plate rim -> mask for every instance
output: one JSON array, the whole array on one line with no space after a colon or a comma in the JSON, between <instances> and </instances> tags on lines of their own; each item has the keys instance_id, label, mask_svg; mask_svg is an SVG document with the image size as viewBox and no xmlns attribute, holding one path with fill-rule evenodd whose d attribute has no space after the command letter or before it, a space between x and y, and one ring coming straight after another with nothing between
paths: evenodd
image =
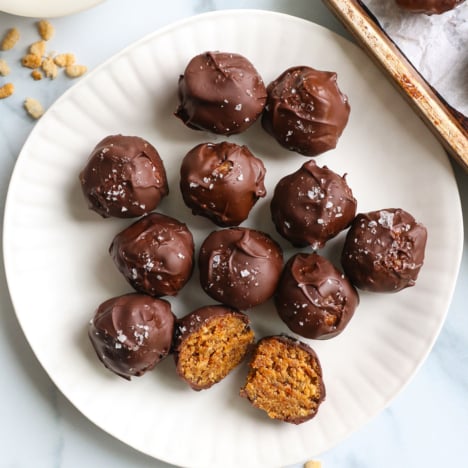
<instances>
[{"instance_id":1,"label":"plate rim","mask_svg":"<svg viewBox=\"0 0 468 468\"><path fill-rule=\"evenodd\" d=\"M52 110L72 93L81 86L83 86L104 68L124 55L130 50L180 27L208 17L231 16L236 15L240 17L246 14L250 15L273 16L295 22L304 23L319 29L326 33L331 35L339 41L357 48L356 44L333 31L312 21L289 14L268 10L243 8L237 9L216 10L182 18L154 31L131 43L105 60L80 81L74 84L58 97L48 110ZM35 352L25 331L23 320L17 313L16 302L11 292L12 273L8 265L11 264L8 246L10 237L7 223L12 204L11 200L13 188L18 177L19 167L22 163L29 147L36 134L40 131L45 120L40 119L30 133L21 149L14 166L8 186L3 219L2 242L4 267L7 286L14 312L26 339L41 366L57 388L75 408L97 427L123 443L153 458L169 463L174 463L174 461L161 457L130 444L112 431L105 429L92 417L76 405L63 391L42 361ZM463 219L459 189L456 189L458 217L460 221L456 235L457 257L453 265L455 280L451 285L451 290L447 292L448 302L447 306L424 354L412 371L408 379L378 408L366 417L366 421L358 427L346 432L340 439L329 443L323 451L329 450L360 429L379 414L406 388L426 360L434 345L445 322L456 285L461 263L463 248ZM456 187L456 181L453 169L447 156L446 165Z\"/></svg>"},{"instance_id":2,"label":"plate rim","mask_svg":"<svg viewBox=\"0 0 468 468\"><path fill-rule=\"evenodd\" d=\"M37 3L32 1L16 0L11 1L7 0L0 0L0 11L9 14L23 17L38 18L53 18L66 16L82 12L92 8L107 0L87 0L83 3L75 1L66 3L64 9L63 4L55 0L50 4L44 5L42 1L39 7L36 7Z\"/></svg>"}]
</instances>

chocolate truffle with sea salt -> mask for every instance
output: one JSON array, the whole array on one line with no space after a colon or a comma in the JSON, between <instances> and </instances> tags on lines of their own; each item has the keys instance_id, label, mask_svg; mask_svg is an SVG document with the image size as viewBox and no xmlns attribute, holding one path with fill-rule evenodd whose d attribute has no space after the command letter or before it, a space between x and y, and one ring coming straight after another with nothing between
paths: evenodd
<instances>
[{"instance_id":1,"label":"chocolate truffle with sea salt","mask_svg":"<svg viewBox=\"0 0 468 468\"><path fill-rule=\"evenodd\" d=\"M351 319L359 303L359 297L357 292L350 282L328 259L315 253L298 253L289 259L285 266L275 294L275 305L280 317L291 330L301 336L312 339L326 339L334 337L343 331Z\"/></svg>"},{"instance_id":2,"label":"chocolate truffle with sea salt","mask_svg":"<svg viewBox=\"0 0 468 468\"><path fill-rule=\"evenodd\" d=\"M349 225L355 216L357 203L350 188L345 180L345 176L341 176L331 170L327 166L319 167L313 159L302 165L299 170L282 178L276 185L270 208L273 221L279 234L288 240L296 247L302 247L311 245L313 249L318 249L323 247L327 241L335 236Z\"/></svg>"},{"instance_id":3,"label":"chocolate truffle with sea salt","mask_svg":"<svg viewBox=\"0 0 468 468\"><path fill-rule=\"evenodd\" d=\"M341 257L341 261L344 271L355 286L363 290L378 292L395 292L414 285L424 261L427 234L427 230L421 223L417 222L411 214L400 208L389 208L370 212L358 214L352 224L347 234Z\"/></svg>"},{"instance_id":4,"label":"chocolate truffle with sea salt","mask_svg":"<svg viewBox=\"0 0 468 468\"><path fill-rule=\"evenodd\" d=\"M347 124L350 112L350 107L347 96L342 93L337 84L337 74L333 72L320 71L307 66L296 66L286 70L275 80L269 84L267 88L268 98L262 118L262 126L270 134L286 149L297 152L305 156L314 156L335 148Z\"/></svg>"},{"instance_id":5,"label":"chocolate truffle with sea salt","mask_svg":"<svg viewBox=\"0 0 468 468\"><path fill-rule=\"evenodd\" d=\"M136 290L153 296L176 295L187 282L192 274L194 262L194 244L192 234L184 223L165 215L158 213L152 213L143 217L116 235L111 244L109 252L116 266L126 279Z\"/></svg>"},{"instance_id":6,"label":"chocolate truffle with sea salt","mask_svg":"<svg viewBox=\"0 0 468 468\"><path fill-rule=\"evenodd\" d=\"M128 380L133 376L140 376L152 369L169 354L172 344L175 322L175 317L168 302L164 300L153 298L147 295L134 293L112 298L102 303L97 309L93 318L89 323L88 332L89 337L97 356L104 366L116 374Z\"/></svg>"},{"instance_id":7,"label":"chocolate truffle with sea salt","mask_svg":"<svg viewBox=\"0 0 468 468\"><path fill-rule=\"evenodd\" d=\"M264 83L258 72L249 60L240 54L215 51L208 51L192 58L185 69L184 74L180 76L178 86L178 94L180 103L175 113L188 127L198 130L205 130L216 134L229 135L241 133L253 124L263 111L266 100L266 91Z\"/></svg>"},{"instance_id":8,"label":"chocolate truffle with sea salt","mask_svg":"<svg viewBox=\"0 0 468 468\"><path fill-rule=\"evenodd\" d=\"M237 227L214 231L205 239L200 249L199 256L200 283L205 292L211 297L217 301L240 310L248 309L266 301L274 294L281 272L283 264L283 257L281 248L272 238L265 233L251 229Z\"/></svg>"},{"instance_id":9,"label":"chocolate truffle with sea salt","mask_svg":"<svg viewBox=\"0 0 468 468\"><path fill-rule=\"evenodd\" d=\"M89 208L104 217L132 218L140 216L154 210L169 192L165 169L162 161L156 149L148 141L136 136L111 135L99 142L93 150L79 177L83 193L88 202Z\"/></svg>"},{"instance_id":10,"label":"chocolate truffle with sea salt","mask_svg":"<svg viewBox=\"0 0 468 468\"><path fill-rule=\"evenodd\" d=\"M263 162L252 154L247 147L228 142L215 143L205 143L198 145L188 152L184 158L181 167L180 186L183 198L187 206L192 209L193 214L205 216L221 227L238 225L247 218L252 208L259 198L266 196L266 190L264 185L265 169Z\"/></svg>"}]
</instances>

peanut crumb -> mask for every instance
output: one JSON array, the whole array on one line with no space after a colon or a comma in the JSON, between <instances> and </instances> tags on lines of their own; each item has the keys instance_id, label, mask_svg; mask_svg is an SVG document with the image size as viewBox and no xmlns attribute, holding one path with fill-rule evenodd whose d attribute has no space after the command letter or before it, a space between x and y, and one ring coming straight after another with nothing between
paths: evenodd
<instances>
[{"instance_id":1,"label":"peanut crumb","mask_svg":"<svg viewBox=\"0 0 468 468\"><path fill-rule=\"evenodd\" d=\"M54 57L54 61L57 66L64 68L68 67L75 64L75 55L72 53L63 53Z\"/></svg>"},{"instance_id":2,"label":"peanut crumb","mask_svg":"<svg viewBox=\"0 0 468 468\"><path fill-rule=\"evenodd\" d=\"M7 83L0 87L0 99L2 99L6 98L10 96L14 93L14 85L11 83Z\"/></svg>"},{"instance_id":3,"label":"peanut crumb","mask_svg":"<svg viewBox=\"0 0 468 468\"><path fill-rule=\"evenodd\" d=\"M7 31L0 45L0 50L6 51L12 49L18 41L20 37L20 34L18 29L16 28L12 28Z\"/></svg>"},{"instance_id":4,"label":"peanut crumb","mask_svg":"<svg viewBox=\"0 0 468 468\"><path fill-rule=\"evenodd\" d=\"M320 461L312 460L311 461L307 461L304 465L304 468L321 468L321 466L322 466Z\"/></svg>"},{"instance_id":5,"label":"peanut crumb","mask_svg":"<svg viewBox=\"0 0 468 468\"><path fill-rule=\"evenodd\" d=\"M30 116L35 119L39 119L44 113L44 109L39 101L33 98L27 98L24 102L24 107Z\"/></svg>"},{"instance_id":6,"label":"peanut crumb","mask_svg":"<svg viewBox=\"0 0 468 468\"><path fill-rule=\"evenodd\" d=\"M53 36L55 32L55 28L53 26L49 21L45 20L41 20L37 23L38 29L38 31L42 39L46 41L50 40Z\"/></svg>"},{"instance_id":7,"label":"peanut crumb","mask_svg":"<svg viewBox=\"0 0 468 468\"><path fill-rule=\"evenodd\" d=\"M25 67L35 69L33 68L38 68L41 64L42 59L41 56L33 54L28 54L24 56L23 57L21 61L23 66Z\"/></svg>"},{"instance_id":8,"label":"peanut crumb","mask_svg":"<svg viewBox=\"0 0 468 468\"><path fill-rule=\"evenodd\" d=\"M42 57L45 55L46 49L46 43L44 40L40 40L30 45L29 50L30 54L36 55Z\"/></svg>"},{"instance_id":9,"label":"peanut crumb","mask_svg":"<svg viewBox=\"0 0 468 468\"><path fill-rule=\"evenodd\" d=\"M74 65L67 66L65 70L66 74L71 78L76 78L81 76L87 72L87 67L83 65L78 65L72 64Z\"/></svg>"},{"instance_id":10,"label":"peanut crumb","mask_svg":"<svg viewBox=\"0 0 468 468\"><path fill-rule=\"evenodd\" d=\"M44 58L41 65L42 69L44 72L46 77L53 79L55 79L58 73L58 69L52 57L47 57L45 58Z\"/></svg>"},{"instance_id":11,"label":"peanut crumb","mask_svg":"<svg viewBox=\"0 0 468 468\"><path fill-rule=\"evenodd\" d=\"M31 74L32 78L36 81L41 80L43 77L42 73L38 70L36 69L31 72Z\"/></svg>"},{"instance_id":12,"label":"peanut crumb","mask_svg":"<svg viewBox=\"0 0 468 468\"><path fill-rule=\"evenodd\" d=\"M7 76L10 72L10 68L7 63L4 59L0 59L0 75L3 76Z\"/></svg>"}]
</instances>

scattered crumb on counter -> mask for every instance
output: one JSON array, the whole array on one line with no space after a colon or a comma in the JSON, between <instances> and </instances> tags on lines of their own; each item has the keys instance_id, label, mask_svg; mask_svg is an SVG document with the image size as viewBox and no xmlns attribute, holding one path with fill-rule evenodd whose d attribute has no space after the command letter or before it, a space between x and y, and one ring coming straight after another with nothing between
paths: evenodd
<instances>
[{"instance_id":1,"label":"scattered crumb on counter","mask_svg":"<svg viewBox=\"0 0 468 468\"><path fill-rule=\"evenodd\" d=\"M11 71L9 66L7 62L3 59L0 59L0 75L3 76L7 76L10 72Z\"/></svg>"},{"instance_id":2,"label":"scattered crumb on counter","mask_svg":"<svg viewBox=\"0 0 468 468\"><path fill-rule=\"evenodd\" d=\"M320 461L314 460L310 460L312 461L308 461L304 464L304 468L321 468L322 465Z\"/></svg>"},{"instance_id":3,"label":"scattered crumb on counter","mask_svg":"<svg viewBox=\"0 0 468 468\"><path fill-rule=\"evenodd\" d=\"M31 72L31 77L36 81L41 80L43 77L42 73L38 70L36 69Z\"/></svg>"},{"instance_id":4,"label":"scattered crumb on counter","mask_svg":"<svg viewBox=\"0 0 468 468\"><path fill-rule=\"evenodd\" d=\"M39 34L43 40L47 41L51 39L53 36L55 32L55 28L53 26L49 21L45 20L40 20L37 24Z\"/></svg>"},{"instance_id":5,"label":"scattered crumb on counter","mask_svg":"<svg viewBox=\"0 0 468 468\"><path fill-rule=\"evenodd\" d=\"M87 67L83 65L71 65L66 67L65 72L70 78L77 78L81 76L86 73L87 69Z\"/></svg>"},{"instance_id":6,"label":"scattered crumb on counter","mask_svg":"<svg viewBox=\"0 0 468 468\"><path fill-rule=\"evenodd\" d=\"M1 43L0 44L0 50L6 51L11 49L15 46L18 41L20 37L19 29L15 28L10 28L6 33Z\"/></svg>"},{"instance_id":7,"label":"scattered crumb on counter","mask_svg":"<svg viewBox=\"0 0 468 468\"><path fill-rule=\"evenodd\" d=\"M46 50L46 43L44 40L40 40L30 45L29 50L30 54L36 55L41 57L45 56Z\"/></svg>"},{"instance_id":8,"label":"scattered crumb on counter","mask_svg":"<svg viewBox=\"0 0 468 468\"><path fill-rule=\"evenodd\" d=\"M25 67L30 68L32 69L37 68L41 65L42 59L40 56L33 54L28 54L24 56L23 56L21 60L22 65Z\"/></svg>"},{"instance_id":9,"label":"scattered crumb on counter","mask_svg":"<svg viewBox=\"0 0 468 468\"><path fill-rule=\"evenodd\" d=\"M45 76L51 79L55 79L57 77L58 69L57 65L54 62L53 58L51 57L48 57L44 58L41 65L42 69L44 72Z\"/></svg>"},{"instance_id":10,"label":"scattered crumb on counter","mask_svg":"<svg viewBox=\"0 0 468 468\"><path fill-rule=\"evenodd\" d=\"M71 53L61 53L63 54L59 54L54 57L54 61L56 65L62 68L68 67L75 64L76 58L75 60L75 55Z\"/></svg>"},{"instance_id":11,"label":"scattered crumb on counter","mask_svg":"<svg viewBox=\"0 0 468 468\"><path fill-rule=\"evenodd\" d=\"M24 107L29 115L33 118L35 119L39 119L44 113L44 109L39 101L33 98L27 98L24 102Z\"/></svg>"},{"instance_id":12,"label":"scattered crumb on counter","mask_svg":"<svg viewBox=\"0 0 468 468\"><path fill-rule=\"evenodd\" d=\"M14 93L14 87L13 83L7 83L0 87L0 99L2 99L6 98L10 96Z\"/></svg>"}]
</instances>

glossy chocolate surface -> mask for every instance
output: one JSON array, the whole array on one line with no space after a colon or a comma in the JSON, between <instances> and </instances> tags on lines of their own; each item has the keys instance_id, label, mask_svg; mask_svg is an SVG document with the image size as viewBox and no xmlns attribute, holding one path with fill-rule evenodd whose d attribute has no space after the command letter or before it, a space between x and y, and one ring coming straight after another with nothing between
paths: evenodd
<instances>
[{"instance_id":1,"label":"glossy chocolate surface","mask_svg":"<svg viewBox=\"0 0 468 468\"><path fill-rule=\"evenodd\" d=\"M323 247L327 241L335 236L349 225L355 216L357 204L352 192L347 183L344 176L339 175L325 166L319 167L313 159L302 165L299 170L284 177L277 183L271 203L271 212L273 221L278 232L295 246L300 247L311 245L313 249L318 249Z\"/></svg>"},{"instance_id":2,"label":"glossy chocolate surface","mask_svg":"<svg viewBox=\"0 0 468 468\"><path fill-rule=\"evenodd\" d=\"M295 151L306 156L315 156L336 147L338 140L347 124L350 112L350 107L347 96L342 94L337 84L337 74L333 72L321 71L305 66L298 66L287 69L275 80L269 84L267 88L268 98L262 118L263 128L277 140L279 144L291 151Z\"/></svg>"},{"instance_id":3,"label":"glossy chocolate surface","mask_svg":"<svg viewBox=\"0 0 468 468\"><path fill-rule=\"evenodd\" d=\"M206 238L201 247L199 255L200 283L203 289L211 297L219 302L241 310L247 309L263 303L272 296L276 288L281 272L283 264L282 250L276 242L266 234L256 230L245 228L230 228L213 232Z\"/></svg>"},{"instance_id":4,"label":"glossy chocolate surface","mask_svg":"<svg viewBox=\"0 0 468 468\"><path fill-rule=\"evenodd\" d=\"M192 235L185 224L173 218L159 213L152 213L140 219L116 235L110 245L109 252L116 266L126 279L136 290L153 296L176 295L189 279L193 270L194 258L194 244Z\"/></svg>"},{"instance_id":5,"label":"glossy chocolate surface","mask_svg":"<svg viewBox=\"0 0 468 468\"><path fill-rule=\"evenodd\" d=\"M192 209L193 214L205 216L220 226L237 226L247 218L251 209L259 198L266 196L266 190L264 185L265 167L262 161L253 155L247 147L227 142L217 143L206 143L198 145L188 152L182 161L180 187L186 205Z\"/></svg>"},{"instance_id":6,"label":"glossy chocolate surface","mask_svg":"<svg viewBox=\"0 0 468 468\"><path fill-rule=\"evenodd\" d=\"M441 14L453 9L465 1L466 0L395 0L398 6L413 13L424 13L429 15L436 14Z\"/></svg>"},{"instance_id":7,"label":"glossy chocolate surface","mask_svg":"<svg viewBox=\"0 0 468 468\"><path fill-rule=\"evenodd\" d=\"M83 193L87 200L89 207L103 217L112 217L127 218L138 217L151 211L157 207L163 197L169 193L165 169L162 161L156 149L148 141L136 136L113 135L105 138L96 145L79 177Z\"/></svg>"},{"instance_id":8,"label":"glossy chocolate surface","mask_svg":"<svg viewBox=\"0 0 468 468\"><path fill-rule=\"evenodd\" d=\"M334 337L343 331L352 317L359 302L359 298L357 292L346 277L328 260L322 256L312 252L312 254L297 254L290 258L284 269L275 294L275 304L280 317L292 331L306 338L317 339L326 339Z\"/></svg>"},{"instance_id":9,"label":"glossy chocolate surface","mask_svg":"<svg viewBox=\"0 0 468 468\"><path fill-rule=\"evenodd\" d=\"M424 260L427 232L426 228L415 220L412 215L401 209L391 208L358 214L352 224L347 234L341 258L343 269L353 284L360 289L378 292L395 292L407 287L414 285Z\"/></svg>"},{"instance_id":10,"label":"glossy chocolate surface","mask_svg":"<svg viewBox=\"0 0 468 468\"><path fill-rule=\"evenodd\" d=\"M209 51L191 58L184 72L179 79L178 89L180 105L174 114L179 118L190 128L209 131L218 134L229 135L242 132L252 125L262 112L266 101L266 90L262 78L249 60L239 54L214 51Z\"/></svg>"},{"instance_id":11,"label":"glossy chocolate surface","mask_svg":"<svg viewBox=\"0 0 468 468\"><path fill-rule=\"evenodd\" d=\"M110 299L102 303L98 308L88 327L88 335L99 359L109 370L126 379L130 380L132 376L140 376L152 369L170 352L174 332L175 318L167 301L140 294L132 293Z\"/></svg>"}]
</instances>

